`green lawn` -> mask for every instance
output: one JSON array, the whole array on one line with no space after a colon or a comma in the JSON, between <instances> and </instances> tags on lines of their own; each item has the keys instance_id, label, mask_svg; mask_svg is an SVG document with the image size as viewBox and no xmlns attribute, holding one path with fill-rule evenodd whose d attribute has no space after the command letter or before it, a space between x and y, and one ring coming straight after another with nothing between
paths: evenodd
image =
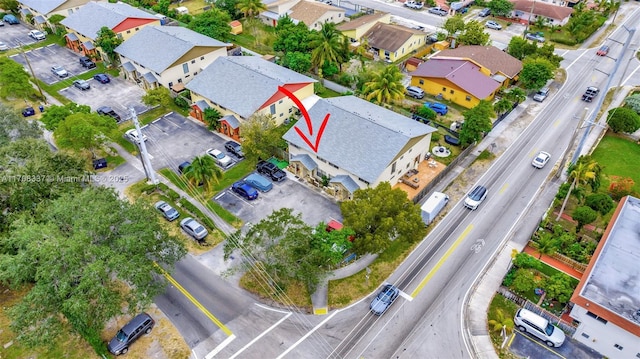
<instances>
[{"instance_id":1,"label":"green lawn","mask_svg":"<svg viewBox=\"0 0 640 359\"><path fill-rule=\"evenodd\" d=\"M593 159L601 165L604 176L601 187L601 191L607 191L611 180L612 176L627 177L632 178L635 183L633 189L635 193L640 193L640 171L638 171L638 164L640 161L640 146L633 141L616 134L608 133L599 144L592 155Z\"/></svg>"}]
</instances>

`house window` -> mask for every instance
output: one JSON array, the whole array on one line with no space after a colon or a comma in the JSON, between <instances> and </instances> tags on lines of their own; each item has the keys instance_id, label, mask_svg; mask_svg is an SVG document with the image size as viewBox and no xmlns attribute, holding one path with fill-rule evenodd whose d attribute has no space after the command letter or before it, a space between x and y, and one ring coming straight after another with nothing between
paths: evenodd
<instances>
[{"instance_id":1,"label":"house window","mask_svg":"<svg viewBox=\"0 0 640 359\"><path fill-rule=\"evenodd\" d=\"M370 183L363 179L359 177L358 179L362 182L366 184L367 185L371 184Z\"/></svg>"},{"instance_id":2,"label":"house window","mask_svg":"<svg viewBox=\"0 0 640 359\"><path fill-rule=\"evenodd\" d=\"M169 82L168 84L169 88L172 88L173 84L173 82Z\"/></svg>"},{"instance_id":3,"label":"house window","mask_svg":"<svg viewBox=\"0 0 640 359\"><path fill-rule=\"evenodd\" d=\"M588 334L584 333L582 333L581 336L588 339L590 336Z\"/></svg>"},{"instance_id":4,"label":"house window","mask_svg":"<svg viewBox=\"0 0 640 359\"><path fill-rule=\"evenodd\" d=\"M340 168L336 165L330 162L329 163L330 165L337 169L338 169Z\"/></svg>"},{"instance_id":5,"label":"house window","mask_svg":"<svg viewBox=\"0 0 640 359\"><path fill-rule=\"evenodd\" d=\"M126 33L129 34L131 33L131 30L127 30Z\"/></svg>"},{"instance_id":6,"label":"house window","mask_svg":"<svg viewBox=\"0 0 640 359\"><path fill-rule=\"evenodd\" d=\"M182 78L179 78L178 81L178 83L182 83Z\"/></svg>"},{"instance_id":7,"label":"house window","mask_svg":"<svg viewBox=\"0 0 640 359\"><path fill-rule=\"evenodd\" d=\"M292 143L289 143L289 145L295 148L299 149L300 147Z\"/></svg>"},{"instance_id":8,"label":"house window","mask_svg":"<svg viewBox=\"0 0 640 359\"><path fill-rule=\"evenodd\" d=\"M591 317L604 324L607 324L608 322L608 321L604 319L589 311L588 310L586 314Z\"/></svg>"},{"instance_id":9,"label":"house window","mask_svg":"<svg viewBox=\"0 0 640 359\"><path fill-rule=\"evenodd\" d=\"M419 82L420 85L424 85L424 80L422 79L420 79Z\"/></svg>"},{"instance_id":10,"label":"house window","mask_svg":"<svg viewBox=\"0 0 640 359\"><path fill-rule=\"evenodd\" d=\"M273 105L270 105L270 114L273 115L276 113L275 104L271 104Z\"/></svg>"},{"instance_id":11,"label":"house window","mask_svg":"<svg viewBox=\"0 0 640 359\"><path fill-rule=\"evenodd\" d=\"M139 28L137 27L136 26L135 31L139 31Z\"/></svg>"},{"instance_id":12,"label":"house window","mask_svg":"<svg viewBox=\"0 0 640 359\"><path fill-rule=\"evenodd\" d=\"M187 78L191 76L188 74L184 76L186 77L184 78Z\"/></svg>"},{"instance_id":13,"label":"house window","mask_svg":"<svg viewBox=\"0 0 640 359\"><path fill-rule=\"evenodd\" d=\"M121 33L118 33L117 36L120 40L123 40L123 37Z\"/></svg>"},{"instance_id":14,"label":"house window","mask_svg":"<svg viewBox=\"0 0 640 359\"><path fill-rule=\"evenodd\" d=\"M329 178L329 177L326 172L325 172L319 168L316 169L316 170L318 177L322 178L325 177Z\"/></svg>"},{"instance_id":15,"label":"house window","mask_svg":"<svg viewBox=\"0 0 640 359\"><path fill-rule=\"evenodd\" d=\"M406 168L409 168L410 164L408 162L406 165Z\"/></svg>"},{"instance_id":16,"label":"house window","mask_svg":"<svg viewBox=\"0 0 640 359\"><path fill-rule=\"evenodd\" d=\"M194 72L193 74L194 76L197 75L197 72Z\"/></svg>"},{"instance_id":17,"label":"house window","mask_svg":"<svg viewBox=\"0 0 640 359\"><path fill-rule=\"evenodd\" d=\"M405 49L403 47L402 50L402 54L404 54Z\"/></svg>"},{"instance_id":18,"label":"house window","mask_svg":"<svg viewBox=\"0 0 640 359\"><path fill-rule=\"evenodd\" d=\"M69 15L73 14L73 9L68 9L68 13Z\"/></svg>"},{"instance_id":19,"label":"house window","mask_svg":"<svg viewBox=\"0 0 640 359\"><path fill-rule=\"evenodd\" d=\"M279 117L283 117L284 113L280 113L279 116Z\"/></svg>"},{"instance_id":20,"label":"house window","mask_svg":"<svg viewBox=\"0 0 640 359\"><path fill-rule=\"evenodd\" d=\"M203 55L200 59L200 60L204 60L204 56Z\"/></svg>"},{"instance_id":21,"label":"house window","mask_svg":"<svg viewBox=\"0 0 640 359\"><path fill-rule=\"evenodd\" d=\"M316 156L318 160L319 160L324 163L327 163L327 161L320 157Z\"/></svg>"},{"instance_id":22,"label":"house window","mask_svg":"<svg viewBox=\"0 0 640 359\"><path fill-rule=\"evenodd\" d=\"M466 101L471 101L471 96L466 96Z\"/></svg>"},{"instance_id":23,"label":"house window","mask_svg":"<svg viewBox=\"0 0 640 359\"><path fill-rule=\"evenodd\" d=\"M282 104L283 102L283 100L282 99L277 103Z\"/></svg>"},{"instance_id":24,"label":"house window","mask_svg":"<svg viewBox=\"0 0 640 359\"><path fill-rule=\"evenodd\" d=\"M615 344L614 347L619 350L621 350L624 348L618 344Z\"/></svg>"},{"instance_id":25,"label":"house window","mask_svg":"<svg viewBox=\"0 0 640 359\"><path fill-rule=\"evenodd\" d=\"M442 90L444 92L448 91L447 90L446 87L443 87Z\"/></svg>"},{"instance_id":26,"label":"house window","mask_svg":"<svg viewBox=\"0 0 640 359\"><path fill-rule=\"evenodd\" d=\"M391 173L395 173L396 169L396 162L394 162L391 167Z\"/></svg>"},{"instance_id":27,"label":"house window","mask_svg":"<svg viewBox=\"0 0 640 359\"><path fill-rule=\"evenodd\" d=\"M196 60L192 60L191 63L191 64L195 64Z\"/></svg>"},{"instance_id":28,"label":"house window","mask_svg":"<svg viewBox=\"0 0 640 359\"><path fill-rule=\"evenodd\" d=\"M189 74L189 68L187 63L183 64L183 73L187 74L188 72Z\"/></svg>"},{"instance_id":29,"label":"house window","mask_svg":"<svg viewBox=\"0 0 640 359\"><path fill-rule=\"evenodd\" d=\"M450 90L450 94L454 94L454 90Z\"/></svg>"},{"instance_id":30,"label":"house window","mask_svg":"<svg viewBox=\"0 0 640 359\"><path fill-rule=\"evenodd\" d=\"M289 108L288 112L291 114L292 112L292 108Z\"/></svg>"},{"instance_id":31,"label":"house window","mask_svg":"<svg viewBox=\"0 0 640 359\"><path fill-rule=\"evenodd\" d=\"M339 19L341 17L341 13L339 13L338 16Z\"/></svg>"}]
</instances>

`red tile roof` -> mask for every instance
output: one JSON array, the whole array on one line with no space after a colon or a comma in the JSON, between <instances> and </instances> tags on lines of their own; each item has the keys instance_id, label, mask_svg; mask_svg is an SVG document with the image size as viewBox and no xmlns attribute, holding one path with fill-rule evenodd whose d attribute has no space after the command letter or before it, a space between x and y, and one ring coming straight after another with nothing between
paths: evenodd
<instances>
[{"instance_id":1,"label":"red tile roof","mask_svg":"<svg viewBox=\"0 0 640 359\"><path fill-rule=\"evenodd\" d=\"M480 67L469 61L448 59L441 59L434 58L422 64L413 72L409 75L413 76L429 78L441 78L446 79L461 88L468 93L479 99L485 99L500 87L500 83L485 75L480 71Z\"/></svg>"}]
</instances>

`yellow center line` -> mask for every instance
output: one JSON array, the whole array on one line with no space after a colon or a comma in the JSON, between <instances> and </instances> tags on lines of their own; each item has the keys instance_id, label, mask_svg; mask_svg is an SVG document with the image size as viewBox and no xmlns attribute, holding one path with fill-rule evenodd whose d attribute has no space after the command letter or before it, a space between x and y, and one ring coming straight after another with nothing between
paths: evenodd
<instances>
[{"instance_id":1,"label":"yellow center line","mask_svg":"<svg viewBox=\"0 0 640 359\"><path fill-rule=\"evenodd\" d=\"M552 126L554 127L558 127L561 121L559 119L555 121Z\"/></svg>"},{"instance_id":2,"label":"yellow center line","mask_svg":"<svg viewBox=\"0 0 640 359\"><path fill-rule=\"evenodd\" d=\"M508 188L508 184L506 182L500 190L499 189L499 194L501 194Z\"/></svg>"},{"instance_id":3,"label":"yellow center line","mask_svg":"<svg viewBox=\"0 0 640 359\"><path fill-rule=\"evenodd\" d=\"M414 299L426 285L453 252L462 241L463 241L473 228L471 223L463 232L460 236L454 243L447 251L443 257L439 260L435 266L426 276L420 283L418 286L411 294Z\"/></svg>"},{"instance_id":4,"label":"yellow center line","mask_svg":"<svg viewBox=\"0 0 640 359\"><path fill-rule=\"evenodd\" d=\"M199 309L214 323L226 334L230 337L233 333L228 328L213 315L196 299L185 289L167 272L163 268L156 264L164 276L168 281L186 297Z\"/></svg>"}]
</instances>

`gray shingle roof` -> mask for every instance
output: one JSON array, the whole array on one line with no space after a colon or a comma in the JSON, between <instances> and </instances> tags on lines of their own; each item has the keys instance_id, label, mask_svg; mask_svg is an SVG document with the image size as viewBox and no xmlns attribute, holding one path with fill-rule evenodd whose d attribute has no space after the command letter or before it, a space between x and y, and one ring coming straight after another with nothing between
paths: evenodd
<instances>
[{"instance_id":1,"label":"gray shingle roof","mask_svg":"<svg viewBox=\"0 0 640 359\"><path fill-rule=\"evenodd\" d=\"M18 2L35 10L40 13L45 15L58 7L69 0L19 0Z\"/></svg>"},{"instance_id":2,"label":"gray shingle roof","mask_svg":"<svg viewBox=\"0 0 640 359\"><path fill-rule=\"evenodd\" d=\"M211 108L205 100L199 100L197 101L196 102L196 106L202 111L204 111L206 109Z\"/></svg>"},{"instance_id":3,"label":"gray shingle roof","mask_svg":"<svg viewBox=\"0 0 640 359\"><path fill-rule=\"evenodd\" d=\"M232 57L219 57L186 85L186 88L208 99L215 104L222 106L236 113L244 118L248 118L263 106L268 99L278 92L278 86L289 84L299 84L317 82L315 80L255 56L234 56Z\"/></svg>"},{"instance_id":4,"label":"gray shingle roof","mask_svg":"<svg viewBox=\"0 0 640 359\"><path fill-rule=\"evenodd\" d=\"M116 48L115 52L144 66L152 70L157 73L161 73L171 66L179 59L192 49L199 46L217 48L225 47L231 45L182 27L156 26L146 26Z\"/></svg>"},{"instance_id":5,"label":"gray shingle roof","mask_svg":"<svg viewBox=\"0 0 640 359\"><path fill-rule=\"evenodd\" d=\"M301 163L307 170L311 171L317 168L318 166L316 162L307 154L299 154L291 157L290 162L292 162L296 161Z\"/></svg>"},{"instance_id":6,"label":"gray shingle roof","mask_svg":"<svg viewBox=\"0 0 640 359\"><path fill-rule=\"evenodd\" d=\"M393 160L411 139L423 136L435 131L436 129L413 120L353 96L344 96L319 100L312 108L308 110L316 134L325 115L329 112L330 116L318 149L317 156L337 166L370 183L374 183ZM283 137L287 141L306 150L313 152L292 127ZM305 120L300 120L295 127L299 127L307 134Z\"/></svg>"},{"instance_id":7,"label":"gray shingle roof","mask_svg":"<svg viewBox=\"0 0 640 359\"><path fill-rule=\"evenodd\" d=\"M352 195L357 189L360 189L359 185L349 176L347 175L340 175L333 177L330 181L330 183L338 183L342 184Z\"/></svg>"},{"instance_id":8,"label":"gray shingle roof","mask_svg":"<svg viewBox=\"0 0 640 359\"><path fill-rule=\"evenodd\" d=\"M139 18L144 19L159 20L157 17L124 3L89 2L77 11L61 21L61 24L93 40L97 37L97 33L103 27L114 28L128 18Z\"/></svg>"},{"instance_id":9,"label":"gray shingle roof","mask_svg":"<svg viewBox=\"0 0 640 359\"><path fill-rule=\"evenodd\" d=\"M65 35L70 41L78 41L79 39L75 33L69 33Z\"/></svg>"},{"instance_id":10,"label":"gray shingle roof","mask_svg":"<svg viewBox=\"0 0 640 359\"><path fill-rule=\"evenodd\" d=\"M147 83L151 84L158 83L158 81L156 77L155 77L153 73L149 72L148 72L143 75L143 76Z\"/></svg>"},{"instance_id":11,"label":"gray shingle roof","mask_svg":"<svg viewBox=\"0 0 640 359\"><path fill-rule=\"evenodd\" d=\"M230 125L232 129L236 129L240 127L240 123L238 119L233 115L227 115L223 117L218 121L225 121Z\"/></svg>"},{"instance_id":12,"label":"gray shingle roof","mask_svg":"<svg viewBox=\"0 0 640 359\"><path fill-rule=\"evenodd\" d=\"M35 17L34 20L36 23L41 24L46 23L46 19L43 16L39 15Z\"/></svg>"},{"instance_id":13,"label":"gray shingle roof","mask_svg":"<svg viewBox=\"0 0 640 359\"><path fill-rule=\"evenodd\" d=\"M135 71L135 67L131 62L127 61L122 64L122 66L126 71L130 72Z\"/></svg>"}]
</instances>

